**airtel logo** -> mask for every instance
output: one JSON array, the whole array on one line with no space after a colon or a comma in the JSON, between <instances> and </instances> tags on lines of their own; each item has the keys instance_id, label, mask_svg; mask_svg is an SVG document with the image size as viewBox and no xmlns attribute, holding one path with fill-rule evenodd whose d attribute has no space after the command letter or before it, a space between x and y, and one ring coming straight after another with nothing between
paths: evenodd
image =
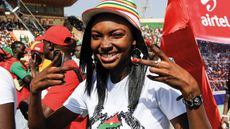
<instances>
[{"instance_id":1,"label":"airtel logo","mask_svg":"<svg viewBox=\"0 0 230 129\"><path fill-rule=\"evenodd\" d=\"M227 16L219 16L215 14L211 14L210 12L214 11L214 8L215 10L217 4L216 0L201 0L202 5L205 5L206 6L206 10L210 13L206 13L205 15L201 16L201 24L206 27L226 27L230 28L230 24L229 20Z\"/></svg>"},{"instance_id":2,"label":"airtel logo","mask_svg":"<svg viewBox=\"0 0 230 129\"><path fill-rule=\"evenodd\" d=\"M211 12L215 9L217 4L216 0L201 0L201 3L206 6L207 11ZM213 4L210 4L211 3Z\"/></svg>"}]
</instances>

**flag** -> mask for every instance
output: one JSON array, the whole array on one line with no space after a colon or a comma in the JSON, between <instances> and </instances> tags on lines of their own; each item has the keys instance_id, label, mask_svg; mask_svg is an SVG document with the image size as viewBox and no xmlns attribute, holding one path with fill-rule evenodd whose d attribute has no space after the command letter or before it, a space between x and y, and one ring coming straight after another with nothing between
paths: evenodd
<instances>
[{"instance_id":1,"label":"flag","mask_svg":"<svg viewBox=\"0 0 230 129\"><path fill-rule=\"evenodd\" d=\"M193 29L193 19L190 18L188 5L187 7L185 0L169 0L167 5L164 25L162 37L161 49L170 57L173 57L176 63L185 69L192 74L192 75L197 81L200 87L203 99L205 110L209 120L213 128L214 129L220 129L220 117L218 109L207 78L204 61L203 60L200 53L199 48L196 41L195 35Z\"/></svg>"}]
</instances>

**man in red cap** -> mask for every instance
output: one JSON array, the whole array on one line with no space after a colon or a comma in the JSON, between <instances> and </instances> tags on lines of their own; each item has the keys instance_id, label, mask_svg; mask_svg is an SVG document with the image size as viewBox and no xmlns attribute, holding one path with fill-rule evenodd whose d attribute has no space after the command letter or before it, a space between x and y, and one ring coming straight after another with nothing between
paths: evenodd
<instances>
[{"instance_id":1,"label":"man in red cap","mask_svg":"<svg viewBox=\"0 0 230 129\"><path fill-rule=\"evenodd\" d=\"M67 65L73 66L77 69L79 68L77 64L71 58L74 53L75 44L76 44L72 38L72 34L71 33L66 27L57 25L51 27L41 36L35 39L38 40L42 40L44 44L44 56L46 59L53 60L55 56L56 52L62 53L57 55L62 55L64 63L60 65L68 66ZM46 117L50 115L53 111L55 111L62 106L65 101L71 94L81 81L82 81L80 76L79 78L79 74L76 74L75 70L69 70L71 71L67 71L64 75L65 76L64 81L65 83L62 85L54 86L48 89L46 95L43 94L44 98L42 99L43 111ZM77 118L76 120L72 122L68 127L67 125L67 129L82 129L86 128L87 124L87 119L85 118Z\"/></svg>"}]
</instances>

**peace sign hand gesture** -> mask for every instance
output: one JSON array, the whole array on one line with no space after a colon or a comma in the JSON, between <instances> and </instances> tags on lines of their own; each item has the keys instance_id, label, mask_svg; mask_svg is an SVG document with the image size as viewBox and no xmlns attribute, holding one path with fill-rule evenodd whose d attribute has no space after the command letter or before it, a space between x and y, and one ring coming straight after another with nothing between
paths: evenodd
<instances>
[{"instance_id":1,"label":"peace sign hand gesture","mask_svg":"<svg viewBox=\"0 0 230 129\"><path fill-rule=\"evenodd\" d=\"M55 57L50 65L41 72L37 73L35 72L35 68L36 67L31 67L31 73L33 78L30 84L31 92L32 94L36 94L41 92L43 90L49 87L63 84L64 82L64 76L65 72L69 70L73 70L74 68L71 66L63 66L57 67L57 66L60 62L60 58L62 57L62 53L58 53L60 54L56 56ZM34 65L34 63L31 59L30 64L32 66Z\"/></svg>"},{"instance_id":2,"label":"peace sign hand gesture","mask_svg":"<svg viewBox=\"0 0 230 129\"><path fill-rule=\"evenodd\" d=\"M193 78L191 74L181 67L171 60L169 58L166 54L154 45L152 44L147 44L150 49L158 58L157 60L141 59L136 58L132 60L133 62L142 64L146 65L150 67L150 69L149 69L151 73L158 74L158 76L152 74L146 75L151 79L157 81L163 82L169 85L174 88L179 89L182 93L185 99L191 95L200 95L200 92L199 87L197 81Z\"/></svg>"}]
</instances>

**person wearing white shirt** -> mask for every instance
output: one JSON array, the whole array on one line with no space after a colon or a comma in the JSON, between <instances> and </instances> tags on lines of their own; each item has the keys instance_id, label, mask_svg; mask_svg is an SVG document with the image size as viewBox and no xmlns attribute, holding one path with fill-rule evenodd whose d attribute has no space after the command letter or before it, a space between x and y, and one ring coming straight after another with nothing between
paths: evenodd
<instances>
[{"instance_id":1,"label":"person wearing white shirt","mask_svg":"<svg viewBox=\"0 0 230 129\"><path fill-rule=\"evenodd\" d=\"M5 69L1 67L0 68L0 103L0 129L15 129L15 119L16 105L15 107L16 99L16 90L14 84L13 79L9 72Z\"/></svg>"}]
</instances>

